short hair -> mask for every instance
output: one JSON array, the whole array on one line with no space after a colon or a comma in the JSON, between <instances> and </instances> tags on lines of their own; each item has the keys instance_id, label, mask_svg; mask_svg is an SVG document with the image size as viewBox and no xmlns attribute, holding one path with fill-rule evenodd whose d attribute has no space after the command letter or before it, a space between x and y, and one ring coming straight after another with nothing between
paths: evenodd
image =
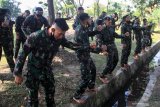
<instances>
[{"instance_id":1,"label":"short hair","mask_svg":"<svg viewBox=\"0 0 160 107\"><path fill-rule=\"evenodd\" d=\"M25 13L30 14L30 11L29 10L25 10Z\"/></svg>"},{"instance_id":2,"label":"short hair","mask_svg":"<svg viewBox=\"0 0 160 107\"><path fill-rule=\"evenodd\" d=\"M40 7L36 7L35 10L36 11L42 11L44 10Z\"/></svg>"},{"instance_id":3,"label":"short hair","mask_svg":"<svg viewBox=\"0 0 160 107\"><path fill-rule=\"evenodd\" d=\"M67 24L65 19L63 18L59 18L55 19L55 20L53 24L55 24L56 22L56 24L61 30L66 31L69 29L68 24Z\"/></svg>"},{"instance_id":4,"label":"short hair","mask_svg":"<svg viewBox=\"0 0 160 107\"><path fill-rule=\"evenodd\" d=\"M97 19L96 24L98 25L102 25L103 24L103 20L101 19Z\"/></svg>"},{"instance_id":5,"label":"short hair","mask_svg":"<svg viewBox=\"0 0 160 107\"><path fill-rule=\"evenodd\" d=\"M84 10L84 8L82 7L78 7L78 10Z\"/></svg>"},{"instance_id":6,"label":"short hair","mask_svg":"<svg viewBox=\"0 0 160 107\"><path fill-rule=\"evenodd\" d=\"M111 17L109 16L105 16L103 19L104 21L107 20L111 20Z\"/></svg>"},{"instance_id":7,"label":"short hair","mask_svg":"<svg viewBox=\"0 0 160 107\"><path fill-rule=\"evenodd\" d=\"M90 18L90 16L86 13L81 13L79 17L80 21L83 21Z\"/></svg>"},{"instance_id":8,"label":"short hair","mask_svg":"<svg viewBox=\"0 0 160 107\"><path fill-rule=\"evenodd\" d=\"M145 19L144 17L143 22L147 21L146 17Z\"/></svg>"}]
</instances>

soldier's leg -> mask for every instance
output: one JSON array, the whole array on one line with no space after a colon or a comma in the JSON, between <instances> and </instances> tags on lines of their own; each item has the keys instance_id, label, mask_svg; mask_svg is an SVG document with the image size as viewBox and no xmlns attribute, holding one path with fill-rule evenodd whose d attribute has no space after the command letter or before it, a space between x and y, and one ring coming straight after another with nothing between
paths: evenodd
<instances>
[{"instance_id":1,"label":"soldier's leg","mask_svg":"<svg viewBox=\"0 0 160 107\"><path fill-rule=\"evenodd\" d=\"M125 44L123 47L122 51L121 62L121 67L124 67L125 64L127 64L128 59L128 55L131 54L127 52L129 52L128 47L127 45L129 44Z\"/></svg>"},{"instance_id":2,"label":"soldier's leg","mask_svg":"<svg viewBox=\"0 0 160 107\"><path fill-rule=\"evenodd\" d=\"M16 40L15 49L15 53L14 56L16 60L19 52L21 42L22 42L20 33L16 33Z\"/></svg>"},{"instance_id":3,"label":"soldier's leg","mask_svg":"<svg viewBox=\"0 0 160 107\"><path fill-rule=\"evenodd\" d=\"M140 46L140 42L142 41L140 41L138 36L140 35L136 35L136 46L135 50L134 55L137 55L139 52Z\"/></svg>"},{"instance_id":4,"label":"soldier's leg","mask_svg":"<svg viewBox=\"0 0 160 107\"><path fill-rule=\"evenodd\" d=\"M84 62L80 62L81 77L81 79L78 89L77 88L75 95L74 93L74 98L79 99L81 98L81 96L85 91L89 83L90 79L89 80L90 76L90 72L88 64L88 61L82 61Z\"/></svg>"},{"instance_id":5,"label":"soldier's leg","mask_svg":"<svg viewBox=\"0 0 160 107\"><path fill-rule=\"evenodd\" d=\"M25 84L27 88L28 92L28 96L27 107L38 107L38 94L39 84L39 80L35 79L35 77L29 72L28 71Z\"/></svg>"},{"instance_id":6,"label":"soldier's leg","mask_svg":"<svg viewBox=\"0 0 160 107\"><path fill-rule=\"evenodd\" d=\"M110 71L113 63L113 59L114 55L113 52L108 52L108 54L106 58L106 65L101 75L101 77L105 76L106 75L111 72L112 71Z\"/></svg>"},{"instance_id":7,"label":"soldier's leg","mask_svg":"<svg viewBox=\"0 0 160 107\"><path fill-rule=\"evenodd\" d=\"M128 59L131 52L131 44L129 43L128 42L127 47L126 52L127 50L126 55L127 53L126 58L125 64L128 64Z\"/></svg>"},{"instance_id":8,"label":"soldier's leg","mask_svg":"<svg viewBox=\"0 0 160 107\"><path fill-rule=\"evenodd\" d=\"M52 72L53 71L45 71L47 72L43 75L45 75L43 79L42 81L41 79L41 83L44 88L45 92L45 98L47 106L48 107L56 107L54 99L55 90L55 86L54 83L55 85L54 76Z\"/></svg>"},{"instance_id":9,"label":"soldier's leg","mask_svg":"<svg viewBox=\"0 0 160 107\"><path fill-rule=\"evenodd\" d=\"M150 33L149 35L149 39L150 43L149 41L149 46L153 45L152 44L152 38Z\"/></svg>"},{"instance_id":10,"label":"soldier's leg","mask_svg":"<svg viewBox=\"0 0 160 107\"><path fill-rule=\"evenodd\" d=\"M90 59L90 75L91 73L90 77L91 75L90 81L88 87L89 89L93 89L95 87L96 75L96 67L92 59Z\"/></svg>"},{"instance_id":11,"label":"soldier's leg","mask_svg":"<svg viewBox=\"0 0 160 107\"><path fill-rule=\"evenodd\" d=\"M7 60L7 64L8 63L11 70L11 72L13 72L15 64L13 58L13 45L11 40L7 40L10 42L4 43L3 42L3 46L4 52Z\"/></svg>"},{"instance_id":12,"label":"soldier's leg","mask_svg":"<svg viewBox=\"0 0 160 107\"><path fill-rule=\"evenodd\" d=\"M113 65L111 69L111 72L114 70L117 65L119 60L117 47L115 47L114 50L114 56L112 60L113 60Z\"/></svg>"}]
</instances>

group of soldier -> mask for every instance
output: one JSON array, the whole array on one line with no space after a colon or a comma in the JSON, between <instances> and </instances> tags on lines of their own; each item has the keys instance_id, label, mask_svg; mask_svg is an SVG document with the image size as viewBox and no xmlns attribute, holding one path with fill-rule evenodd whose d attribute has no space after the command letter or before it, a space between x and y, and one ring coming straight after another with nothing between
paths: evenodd
<instances>
[{"instance_id":1,"label":"group of soldier","mask_svg":"<svg viewBox=\"0 0 160 107\"><path fill-rule=\"evenodd\" d=\"M23 81L22 70L27 57L28 55L28 61L27 63L28 71L26 75L26 79L25 84L29 92L28 97L27 107L38 107L38 97L39 83L44 87L46 103L47 107L55 107L54 97L55 89L54 83L55 83L51 65L52 64L52 60L58 51L60 46L61 45L68 48L72 49L76 52L79 63L80 63L81 79L80 83L73 97L73 100L79 103L83 103L85 100L81 99L85 91L96 91L95 83L96 77L96 67L90 55L90 52L101 54L106 56L106 65L103 71L100 75L99 78L103 83L107 84L109 81L107 76L110 75L117 65L118 61L118 51L115 42L115 38L120 38L122 42L122 46L121 67L124 70L129 67L128 62L128 58L131 52L132 36L132 32L134 33L136 41L136 47L134 55L134 59L138 59L140 53L145 51L145 48L151 46L152 42L151 35L151 29L153 24L148 24L147 19L143 19L143 26L140 25L140 20L136 17L132 22L129 15L125 15L121 23L116 25L116 21L118 21L118 17L117 12L110 16L107 15L106 12L102 12L102 15L94 22L92 18L86 13L85 14L82 6L77 9L77 15L74 22L73 27L75 31L74 37L75 43L68 41L65 37L65 33L69 28L66 22L67 18L56 18L52 25L49 25L47 19L43 15L43 9L40 7L36 7L32 16L27 9L22 15L17 17L15 24L16 38L15 52L13 52L13 24L11 20L9 20L9 12L6 12L0 16L4 16L0 22L0 50L2 55L2 46L4 51L7 61L15 78L15 83L20 85ZM93 41L93 36L97 37L96 38L96 45L90 43L90 36ZM121 36L114 31L121 25ZM22 51L19 53L20 46L22 43ZM1 9L4 11L9 11L5 10Z\"/></svg>"}]
</instances>

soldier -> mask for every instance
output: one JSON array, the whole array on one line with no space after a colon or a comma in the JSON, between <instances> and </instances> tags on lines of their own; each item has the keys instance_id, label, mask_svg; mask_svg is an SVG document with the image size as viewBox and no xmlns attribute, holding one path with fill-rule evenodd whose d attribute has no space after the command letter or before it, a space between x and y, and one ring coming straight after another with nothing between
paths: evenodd
<instances>
[{"instance_id":1,"label":"soldier","mask_svg":"<svg viewBox=\"0 0 160 107\"><path fill-rule=\"evenodd\" d=\"M104 18L107 14L104 10L99 17L98 19L104 19Z\"/></svg>"},{"instance_id":2,"label":"soldier","mask_svg":"<svg viewBox=\"0 0 160 107\"><path fill-rule=\"evenodd\" d=\"M86 88L91 91L95 91L95 86L96 72L96 68L94 63L90 55L90 51L99 53L101 50L102 52L101 48L96 48L94 49L90 47L89 38L89 36L93 36L98 33L99 33L98 31L90 32L88 26L89 17L87 13L81 13L79 17L80 21L80 25L76 27L75 34L75 39L76 43L82 46L79 50L76 51L78 59L80 64L81 76L81 81L77 90L73 97L73 100L79 103L84 103L84 101L85 100L81 99L83 93L85 92ZM105 47L102 49L105 50Z\"/></svg>"},{"instance_id":3,"label":"soldier","mask_svg":"<svg viewBox=\"0 0 160 107\"><path fill-rule=\"evenodd\" d=\"M15 52L14 56L16 60L17 58L20 47L21 43L23 47L23 45L26 40L26 38L21 28L22 25L26 17L28 17L30 15L30 11L29 10L25 10L25 11L22 15L17 17L15 26L16 38Z\"/></svg>"},{"instance_id":4,"label":"soldier","mask_svg":"<svg viewBox=\"0 0 160 107\"><path fill-rule=\"evenodd\" d=\"M101 32L100 34L97 34L96 37L96 47L101 47L102 46L100 38L102 37L102 36ZM103 20L101 19L97 19L96 21L96 25L94 29L95 31L100 25L102 28L103 24Z\"/></svg>"},{"instance_id":5,"label":"soldier","mask_svg":"<svg viewBox=\"0 0 160 107\"><path fill-rule=\"evenodd\" d=\"M118 62L118 51L116 45L114 41L115 41L115 38L127 38L128 35L129 37L129 32L124 33L126 34L119 35L113 30L112 25L112 21L111 17L107 16L104 19L105 26L104 27L102 31L101 32L101 37L99 38L101 43L99 44L105 45L107 48L107 54L108 52L107 56L108 55L106 59L106 61L107 63L105 68L101 74L99 78L103 83L107 83L109 82L106 76L108 75L106 74L111 74L112 72L115 68Z\"/></svg>"},{"instance_id":6,"label":"soldier","mask_svg":"<svg viewBox=\"0 0 160 107\"><path fill-rule=\"evenodd\" d=\"M148 22L146 18L144 19L143 20L143 27L147 27L143 30L143 41L142 52L146 51L145 50L145 48L147 48L151 46L152 44L151 31L151 29L153 25L152 23L150 24L148 24Z\"/></svg>"},{"instance_id":7,"label":"soldier","mask_svg":"<svg viewBox=\"0 0 160 107\"><path fill-rule=\"evenodd\" d=\"M23 22L22 29L23 33L24 31L25 36L29 35L34 32L40 30L41 30L42 26L47 27L49 27L49 24L46 18L44 17L43 16L43 9L40 7L36 7L33 15L31 15L25 19L25 21Z\"/></svg>"},{"instance_id":8,"label":"soldier","mask_svg":"<svg viewBox=\"0 0 160 107\"><path fill-rule=\"evenodd\" d=\"M84 8L82 7L78 7L77 14L76 19L75 17L74 24L72 26L75 31L76 27L80 24L79 18L79 15L82 13L84 13Z\"/></svg>"},{"instance_id":9,"label":"soldier","mask_svg":"<svg viewBox=\"0 0 160 107\"><path fill-rule=\"evenodd\" d=\"M138 54L141 52L142 46L142 41L141 43L142 39L142 30L145 30L143 29L145 28L140 26L140 22L139 18L136 18L133 25L134 32L136 41L136 48L134 54L134 59L138 59L139 58Z\"/></svg>"},{"instance_id":10,"label":"soldier","mask_svg":"<svg viewBox=\"0 0 160 107\"><path fill-rule=\"evenodd\" d=\"M0 9L0 53L1 51L0 55L0 59L1 59L2 53L2 47L3 49L5 54L6 60L7 58L7 63L8 63L12 73L15 65L13 58L13 35L11 29L11 23L12 25L10 17L10 11L7 9Z\"/></svg>"},{"instance_id":11,"label":"soldier","mask_svg":"<svg viewBox=\"0 0 160 107\"><path fill-rule=\"evenodd\" d=\"M45 97L47 105L47 107L55 107L54 97L55 89L54 83L55 83L51 65L52 64L52 60L53 58L56 54L60 45L61 45L65 46L74 50L75 49L76 51L78 45L75 44L66 40L64 36L65 35L65 31L67 31L69 27L68 26L66 22L63 18L59 18L57 19L56 19L54 24L49 28L45 28L44 30L40 30L31 34L27 39L25 43L24 44L22 51L19 56L18 56L16 65L14 70L15 82L17 84L21 84L23 80L22 73L22 69L24 65L27 55L28 57L28 71L26 77L26 81L25 83L27 88L29 92L27 107L38 107L38 96L39 84L41 84L44 88L45 93L46 97Z\"/></svg>"},{"instance_id":12,"label":"soldier","mask_svg":"<svg viewBox=\"0 0 160 107\"><path fill-rule=\"evenodd\" d=\"M116 27L120 25L116 25L116 21L118 21L118 15L119 14L115 13L111 16L112 26L111 26L115 32Z\"/></svg>"},{"instance_id":13,"label":"soldier","mask_svg":"<svg viewBox=\"0 0 160 107\"><path fill-rule=\"evenodd\" d=\"M121 66L122 68L126 68L129 67L128 64L128 58L131 52L131 45L132 41L131 38L132 26L130 21L130 17L131 16L127 15L123 17L124 21L121 28L121 34L126 34L124 33L129 32L129 37L125 38L122 39L122 51L121 62Z\"/></svg>"}]
</instances>

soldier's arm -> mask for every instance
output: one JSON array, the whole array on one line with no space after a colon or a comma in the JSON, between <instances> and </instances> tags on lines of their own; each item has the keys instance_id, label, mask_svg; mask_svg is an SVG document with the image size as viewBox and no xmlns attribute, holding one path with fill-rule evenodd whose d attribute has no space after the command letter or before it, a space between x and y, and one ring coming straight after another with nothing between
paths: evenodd
<instances>
[{"instance_id":1,"label":"soldier's arm","mask_svg":"<svg viewBox=\"0 0 160 107\"><path fill-rule=\"evenodd\" d=\"M121 39L126 37L125 34L120 35L115 32L114 32L113 36L116 38L120 38Z\"/></svg>"},{"instance_id":2,"label":"soldier's arm","mask_svg":"<svg viewBox=\"0 0 160 107\"><path fill-rule=\"evenodd\" d=\"M80 47L81 46L76 43L71 42L69 41L64 37L62 40L62 46L66 47L73 50L78 50Z\"/></svg>"},{"instance_id":3,"label":"soldier's arm","mask_svg":"<svg viewBox=\"0 0 160 107\"><path fill-rule=\"evenodd\" d=\"M48 21L44 16L44 27L49 27L49 25Z\"/></svg>"},{"instance_id":4,"label":"soldier's arm","mask_svg":"<svg viewBox=\"0 0 160 107\"><path fill-rule=\"evenodd\" d=\"M101 34L101 32L97 30L93 31L90 31L88 35L88 36L92 37L96 35L97 34Z\"/></svg>"},{"instance_id":5,"label":"soldier's arm","mask_svg":"<svg viewBox=\"0 0 160 107\"><path fill-rule=\"evenodd\" d=\"M17 17L16 21L15 22L15 31L18 32L21 30L20 21L19 23L20 17Z\"/></svg>"},{"instance_id":6,"label":"soldier's arm","mask_svg":"<svg viewBox=\"0 0 160 107\"><path fill-rule=\"evenodd\" d=\"M24 34L26 35L30 35L31 33L31 31L28 27L28 26L30 22L30 17L31 16L27 17L23 23L21 28Z\"/></svg>"},{"instance_id":7,"label":"soldier's arm","mask_svg":"<svg viewBox=\"0 0 160 107\"><path fill-rule=\"evenodd\" d=\"M35 37L31 34L27 39L26 42L25 42L22 50L18 57L17 61L15 65L14 72L13 72L15 76L21 76L22 75L22 71L26 58L31 51L34 46L34 38L32 37Z\"/></svg>"}]
</instances>

